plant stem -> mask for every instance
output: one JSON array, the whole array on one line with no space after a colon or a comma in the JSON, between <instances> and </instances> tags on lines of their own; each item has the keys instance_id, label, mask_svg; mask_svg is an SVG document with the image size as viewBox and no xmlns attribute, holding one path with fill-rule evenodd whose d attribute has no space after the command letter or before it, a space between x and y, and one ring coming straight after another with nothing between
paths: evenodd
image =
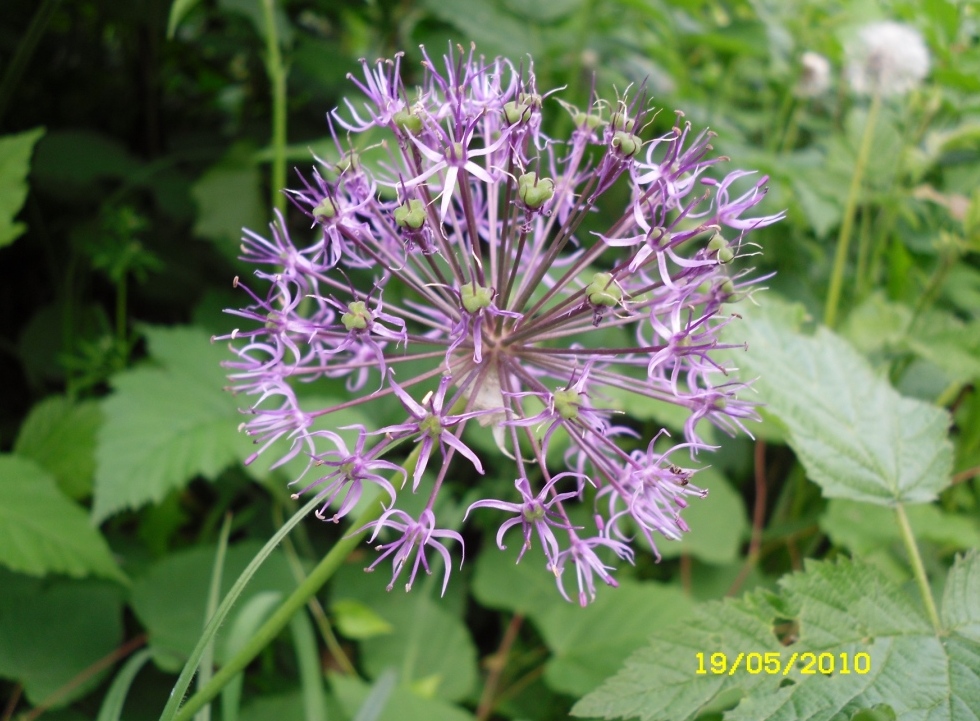
<instances>
[{"instance_id":1,"label":"plant stem","mask_svg":"<svg viewBox=\"0 0 980 721\"><path fill-rule=\"evenodd\" d=\"M339 540L330 551L308 576L256 632L245 646L216 673L211 680L186 702L175 717L175 721L189 721L198 710L215 697L228 682L248 665L280 632L289 622L293 615L305 606L330 578L365 535L366 529L346 536ZM382 509L381 499L377 498L354 522L354 527L359 528L378 517Z\"/></svg>"},{"instance_id":2,"label":"plant stem","mask_svg":"<svg viewBox=\"0 0 980 721\"><path fill-rule=\"evenodd\" d=\"M825 307L824 322L827 327L833 328L836 322L849 246L864 174L869 160L877 117L881 106L881 95L877 91L873 97L866 121L850 186L837 243L833 268Z\"/></svg>"},{"instance_id":3,"label":"plant stem","mask_svg":"<svg viewBox=\"0 0 980 721\"><path fill-rule=\"evenodd\" d=\"M275 0L263 0L262 5L265 25L266 55L266 68L272 91L272 148L273 154L271 180L272 206L280 212L284 212L286 207L286 199L281 191L286 185L286 160L285 156L287 117L286 94L286 70L283 64L275 18Z\"/></svg>"},{"instance_id":4,"label":"plant stem","mask_svg":"<svg viewBox=\"0 0 980 721\"><path fill-rule=\"evenodd\" d=\"M942 627L918 548L903 505L899 504L895 507L901 536L906 548L912 568L914 576L931 622L938 636L942 634Z\"/></svg>"}]
</instances>

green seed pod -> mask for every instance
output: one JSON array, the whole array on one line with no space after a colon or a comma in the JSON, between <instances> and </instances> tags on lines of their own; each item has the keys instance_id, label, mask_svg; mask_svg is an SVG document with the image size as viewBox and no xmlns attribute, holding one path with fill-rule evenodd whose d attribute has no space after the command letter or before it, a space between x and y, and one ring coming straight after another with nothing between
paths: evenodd
<instances>
[{"instance_id":1,"label":"green seed pod","mask_svg":"<svg viewBox=\"0 0 980 721\"><path fill-rule=\"evenodd\" d=\"M538 179L536 172L530 172L522 175L518 179L518 194L523 203L528 207L532 209L539 209L549 200L554 196L554 183L551 179L545 178Z\"/></svg>"},{"instance_id":2,"label":"green seed pod","mask_svg":"<svg viewBox=\"0 0 980 721\"><path fill-rule=\"evenodd\" d=\"M424 224L426 217L425 207L421 200L411 198L408 202L397 207L394 211L394 218L397 225L402 228L408 227L417 231Z\"/></svg>"},{"instance_id":3,"label":"green seed pod","mask_svg":"<svg viewBox=\"0 0 980 721\"><path fill-rule=\"evenodd\" d=\"M595 306L612 307L620 303L623 297L623 292L619 285L614 281L611 273L603 272L594 273L593 279L586 289L586 295L590 303Z\"/></svg>"},{"instance_id":4,"label":"green seed pod","mask_svg":"<svg viewBox=\"0 0 980 721\"><path fill-rule=\"evenodd\" d=\"M402 130L412 135L416 135L422 131L422 119L411 109L398 111L391 117L395 125Z\"/></svg>"},{"instance_id":5,"label":"green seed pod","mask_svg":"<svg viewBox=\"0 0 980 721\"><path fill-rule=\"evenodd\" d=\"M341 159L334 165L334 169L339 173L342 174L350 170L356 171L360 169L361 165L359 152L352 150L345 153Z\"/></svg>"},{"instance_id":6,"label":"green seed pod","mask_svg":"<svg viewBox=\"0 0 980 721\"><path fill-rule=\"evenodd\" d=\"M330 219L336 216L337 208L333 201L329 198L326 198L313 209L313 214L316 219Z\"/></svg>"},{"instance_id":7,"label":"green seed pod","mask_svg":"<svg viewBox=\"0 0 980 721\"><path fill-rule=\"evenodd\" d=\"M556 412L565 420L571 420L577 418L578 414L578 408L581 404L581 397L579 393L571 389L562 389L554 392L553 397L553 404Z\"/></svg>"},{"instance_id":8,"label":"green seed pod","mask_svg":"<svg viewBox=\"0 0 980 721\"><path fill-rule=\"evenodd\" d=\"M730 248L728 243L720 233L715 233L709 241L707 248L711 252L716 252L718 261L723 264L729 263L734 259L735 255Z\"/></svg>"},{"instance_id":9,"label":"green seed pod","mask_svg":"<svg viewBox=\"0 0 980 721\"><path fill-rule=\"evenodd\" d=\"M468 283L463 285L460 292L463 306L466 311L473 314L491 305L493 292L490 288L477 285L474 283Z\"/></svg>"},{"instance_id":10,"label":"green seed pod","mask_svg":"<svg viewBox=\"0 0 980 721\"><path fill-rule=\"evenodd\" d=\"M523 122L529 121L532 115L532 108L525 104L514 101L510 101L504 105L503 110L506 119L509 125L514 125Z\"/></svg>"},{"instance_id":11,"label":"green seed pod","mask_svg":"<svg viewBox=\"0 0 980 721\"><path fill-rule=\"evenodd\" d=\"M361 301L354 301L348 305L348 311L341 316L341 321L348 331L357 330L366 330L373 319L371 313L368 309L365 302Z\"/></svg>"},{"instance_id":12,"label":"green seed pod","mask_svg":"<svg viewBox=\"0 0 980 721\"><path fill-rule=\"evenodd\" d=\"M637 154L642 146L642 142L639 137L628 132L620 130L615 132L611 143L613 148L617 150L625 157L630 158Z\"/></svg>"},{"instance_id":13,"label":"green seed pod","mask_svg":"<svg viewBox=\"0 0 980 721\"><path fill-rule=\"evenodd\" d=\"M616 111L610 117L610 124L615 131L624 131L631 134L635 126L635 120L631 118L623 111Z\"/></svg>"}]
</instances>

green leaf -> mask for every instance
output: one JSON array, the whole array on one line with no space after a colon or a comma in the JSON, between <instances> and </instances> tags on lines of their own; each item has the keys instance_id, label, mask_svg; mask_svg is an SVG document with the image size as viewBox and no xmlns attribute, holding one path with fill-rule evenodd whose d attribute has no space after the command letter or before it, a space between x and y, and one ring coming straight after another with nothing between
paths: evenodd
<instances>
[{"instance_id":1,"label":"green leaf","mask_svg":"<svg viewBox=\"0 0 980 721\"><path fill-rule=\"evenodd\" d=\"M100 180L131 178L143 168L143 163L129 152L120 141L100 133L84 130L51 131L38 145L32 169L32 177L36 185L59 198L71 198L79 196L104 196L104 192L97 184Z\"/></svg>"},{"instance_id":2,"label":"green leaf","mask_svg":"<svg viewBox=\"0 0 980 721\"><path fill-rule=\"evenodd\" d=\"M883 505L929 502L949 484L952 465L952 446L946 435L951 421L947 412L929 404L903 397L874 373L866 361L844 340L824 327L811 336L804 335L786 320L792 310L780 309L770 296L762 308L750 310L743 323L731 324L727 328L748 344L749 351L732 354L745 379L757 378L752 385L772 413L788 427L790 443L812 480L819 484L827 497L840 497Z\"/></svg>"},{"instance_id":3,"label":"green leaf","mask_svg":"<svg viewBox=\"0 0 980 721\"><path fill-rule=\"evenodd\" d=\"M167 30L167 37L170 41L174 38L177 28L181 21L201 0L173 0L168 17Z\"/></svg>"},{"instance_id":4,"label":"green leaf","mask_svg":"<svg viewBox=\"0 0 980 721\"><path fill-rule=\"evenodd\" d=\"M423 0L421 6L436 17L463 32L466 37L477 43L481 52L490 56L500 54L514 58L520 57L529 53L533 54L537 44L530 24L511 15L501 8L492 0L458 0L450 4L433 0Z\"/></svg>"},{"instance_id":5,"label":"green leaf","mask_svg":"<svg viewBox=\"0 0 980 721\"><path fill-rule=\"evenodd\" d=\"M841 499L832 499L820 520L821 529L829 535L835 544L845 546L858 555L864 555L890 544L896 544L901 540L894 510ZM948 513L933 504L909 506L906 510L915 538L932 542L947 550L961 550L980 546L980 527L975 518Z\"/></svg>"},{"instance_id":6,"label":"green leaf","mask_svg":"<svg viewBox=\"0 0 980 721\"><path fill-rule=\"evenodd\" d=\"M134 679L145 664L151 657L150 650L142 649L127 660L115 677L110 688L104 698L96 721L119 721L125 702Z\"/></svg>"},{"instance_id":7,"label":"green leaf","mask_svg":"<svg viewBox=\"0 0 980 721\"><path fill-rule=\"evenodd\" d=\"M585 608L554 599L548 613L535 613L532 618L554 655L546 666L545 679L551 688L579 697L597 686L620 667L627 656L645 643L654 631L670 626L689 617L691 602L679 589L652 582L638 583L624 579L616 590L600 594L595 602Z\"/></svg>"},{"instance_id":8,"label":"green leaf","mask_svg":"<svg viewBox=\"0 0 980 721\"><path fill-rule=\"evenodd\" d=\"M737 601L714 602L694 607L689 621L654 629L652 641L629 657L621 670L576 704L572 710L572 715L610 719L639 717L644 720L686 721L696 717L714 701L732 693L770 693L777 688L781 679L765 675L736 674L732 675L697 674L699 652L707 658L714 653L724 653L730 660L745 652L778 652L782 649L772 631L773 613L757 596L749 596Z\"/></svg>"},{"instance_id":9,"label":"green leaf","mask_svg":"<svg viewBox=\"0 0 980 721\"><path fill-rule=\"evenodd\" d=\"M28 700L36 705L81 676L90 666L112 652L122 640L122 599L118 588L104 582L57 579L34 579L0 569L0 670L0 676L22 683ZM61 706L84 696L100 683L105 674L100 672L70 688L54 705Z\"/></svg>"},{"instance_id":10,"label":"green leaf","mask_svg":"<svg viewBox=\"0 0 980 721\"><path fill-rule=\"evenodd\" d=\"M23 205L28 193L27 177L34 145L45 132L44 128L37 128L22 133L0 137L0 248L10 244L26 230L26 224L13 221Z\"/></svg>"},{"instance_id":11,"label":"green leaf","mask_svg":"<svg viewBox=\"0 0 980 721\"><path fill-rule=\"evenodd\" d=\"M59 573L74 577L95 575L127 583L126 577L119 569L106 542L97 529L92 527L85 511L67 498L58 490L52 477L33 461L13 455L0 455L0 563L16 571L37 576Z\"/></svg>"},{"instance_id":12,"label":"green leaf","mask_svg":"<svg viewBox=\"0 0 980 721\"><path fill-rule=\"evenodd\" d=\"M351 599L339 599L331 603L330 609L337 627L341 634L351 639L361 640L391 633L394 629L391 624L381 617L369 606L363 602Z\"/></svg>"},{"instance_id":13,"label":"green leaf","mask_svg":"<svg viewBox=\"0 0 980 721\"><path fill-rule=\"evenodd\" d=\"M166 556L133 583L131 604L134 612L148 632L155 663L164 670L176 671L194 648L202 633L208 591L215 555L214 546L205 546ZM274 552L258 570L238 602L238 608L245 608L252 599L269 592L287 595L294 589L295 583L281 554ZM242 571L261 548L261 543L246 542L228 548L223 571L221 597L226 594ZM228 635L236 628L232 625L222 628L215 644L215 657L220 663L228 654Z\"/></svg>"},{"instance_id":14,"label":"green leaf","mask_svg":"<svg viewBox=\"0 0 980 721\"><path fill-rule=\"evenodd\" d=\"M869 566L849 561L807 563L806 570L783 578L779 596L750 596L738 601L714 602L699 608L692 623L658 632L651 644L632 656L623 670L575 706L573 714L685 721L726 697L728 706L742 696L736 708L725 715L726 721L808 721L845 719L886 700L899 718L927 718L931 721L975 721L980 710L980 633L980 612L975 597L980 588L980 554L975 551L957 561L949 575L942 613L945 630L937 637L916 598ZM760 669L753 673L744 664L729 676L735 658L768 651L779 653L780 669L771 675ZM726 674L714 676L706 660L704 674L696 673L695 653L703 653L706 659L719 650L727 655ZM799 637L786 648L775 641L776 628L786 628L791 619ZM831 674L820 673L818 663L835 668ZM855 663L857 654L867 654L867 665Z\"/></svg>"},{"instance_id":15,"label":"green leaf","mask_svg":"<svg viewBox=\"0 0 980 721\"><path fill-rule=\"evenodd\" d=\"M365 669L371 677L377 678L389 667L399 668L405 675L401 681L409 684L429 680L434 683L436 697L452 701L465 699L475 686L477 679L477 652L466 626L463 622L420 591L406 597L388 594L372 605L378 615L393 627L393 633L364 640L361 644L362 656Z\"/></svg>"},{"instance_id":16,"label":"green leaf","mask_svg":"<svg viewBox=\"0 0 980 721\"><path fill-rule=\"evenodd\" d=\"M248 438L236 430L241 418L232 395L222 390L226 382L220 362L230 357L224 345L212 344L204 331L189 327L145 328L152 356L162 362L163 368L142 367L124 372L113 378L114 394L102 403L105 423L100 432L96 455L97 466L95 482L93 516L97 522L121 510L161 501L169 491L182 487L198 474L212 480L226 467L247 457L252 447Z\"/></svg>"},{"instance_id":17,"label":"green leaf","mask_svg":"<svg viewBox=\"0 0 980 721\"><path fill-rule=\"evenodd\" d=\"M422 698L403 686L393 690L376 721L473 721L473 715L454 705L438 699ZM355 678L333 674L329 678L331 687L348 718L354 718L371 693L371 686Z\"/></svg>"},{"instance_id":18,"label":"green leaf","mask_svg":"<svg viewBox=\"0 0 980 721\"><path fill-rule=\"evenodd\" d=\"M265 202L261 189L261 175L253 160L251 146L240 144L235 146L217 163L208 169L192 187L191 193L198 209L194 233L213 242L224 255L231 259L238 259L243 228L250 228L260 233L267 229L267 217L264 210Z\"/></svg>"},{"instance_id":19,"label":"green leaf","mask_svg":"<svg viewBox=\"0 0 980 721\"><path fill-rule=\"evenodd\" d=\"M61 490L71 498L78 499L91 495L95 466L94 450L96 443L96 433L102 422L102 416L98 404L92 401L75 403L65 397L55 396L46 399L35 405L22 425L14 445L14 452L21 457L32 459L54 476Z\"/></svg>"},{"instance_id":20,"label":"green leaf","mask_svg":"<svg viewBox=\"0 0 980 721\"><path fill-rule=\"evenodd\" d=\"M554 576L546 570L546 561L538 545L533 545L520 562L515 562L523 540L515 533L504 538L507 550L499 551L491 540L477 556L472 591L475 597L480 603L489 608L504 609L530 616L538 614L545 615L559 603L565 603L558 595Z\"/></svg>"}]
</instances>

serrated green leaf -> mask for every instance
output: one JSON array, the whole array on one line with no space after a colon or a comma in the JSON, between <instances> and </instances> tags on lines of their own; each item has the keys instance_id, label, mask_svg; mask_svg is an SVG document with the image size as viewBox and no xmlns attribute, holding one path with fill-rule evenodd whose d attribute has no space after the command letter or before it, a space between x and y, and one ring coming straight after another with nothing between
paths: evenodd
<instances>
[{"instance_id":1,"label":"serrated green leaf","mask_svg":"<svg viewBox=\"0 0 980 721\"><path fill-rule=\"evenodd\" d=\"M13 451L21 457L32 459L54 476L61 490L74 500L86 497L91 493L95 468L94 450L96 442L96 433L102 422L101 410L96 402L75 403L64 397L57 396L46 399L35 405L21 427Z\"/></svg>"},{"instance_id":2,"label":"serrated green leaf","mask_svg":"<svg viewBox=\"0 0 980 721\"><path fill-rule=\"evenodd\" d=\"M903 397L884 380L875 375L865 360L845 340L823 327L813 336L803 335L772 315L771 309L778 304L770 297L763 308L751 310L736 331L740 340L748 342L749 351L733 356L745 379L757 377L753 385L768 408L789 430L789 440L812 480L819 484L827 497L840 497L883 505L929 502L948 484L952 465L952 446L946 435L950 422L948 413L927 403Z\"/></svg>"},{"instance_id":3,"label":"serrated green leaf","mask_svg":"<svg viewBox=\"0 0 980 721\"><path fill-rule=\"evenodd\" d=\"M868 565L844 560L837 562L808 562L805 570L782 579L780 595L752 607L751 598L703 605L692 621L673 631L658 632L650 646L635 653L624 669L572 709L575 715L601 715L608 718L668 719L682 721L694 718L708 703L719 699L724 688L713 688L710 696L703 693L709 680L745 696L725 717L726 721L843 721L862 710L887 701L901 719L927 718L931 721L975 721L980 708L980 645L974 637L980 621L975 595L980 589L980 554L974 551L956 563L948 581L942 616L947 627L937 636L916 598ZM729 667L738 654L778 652L782 671L793 662L787 674L750 673L745 666L729 676L698 675L677 661L700 651L708 658L717 650L726 653ZM773 622L779 617L792 619L798 631L798 639L788 648L775 643ZM735 627L739 611L757 630L746 637ZM820 673L818 660L827 668L834 664L831 673ZM867 654L867 664L854 662L858 654Z\"/></svg>"},{"instance_id":4,"label":"serrated green leaf","mask_svg":"<svg viewBox=\"0 0 980 721\"><path fill-rule=\"evenodd\" d=\"M600 594L595 602L585 608L554 600L549 612L532 615L532 620L541 632L553 654L545 669L545 679L551 688L578 697L591 690L619 668L626 657L645 643L653 632L689 618L691 602L679 589L652 582L638 583L624 579L614 592Z\"/></svg>"},{"instance_id":5,"label":"serrated green leaf","mask_svg":"<svg viewBox=\"0 0 980 721\"><path fill-rule=\"evenodd\" d=\"M0 569L0 676L23 683L27 699L36 705L73 681L78 681L82 672L114 650L122 640L122 598L118 588L104 582L51 579L37 580ZM83 680L58 699L57 705L64 705L85 695L101 682L104 672Z\"/></svg>"},{"instance_id":6,"label":"serrated green leaf","mask_svg":"<svg viewBox=\"0 0 980 721\"><path fill-rule=\"evenodd\" d=\"M35 144L45 131L42 127L24 132L0 137L0 248L10 244L27 229L25 224L13 221L27 197L28 188L27 179L30 166L30 160Z\"/></svg>"},{"instance_id":7,"label":"serrated green leaf","mask_svg":"<svg viewBox=\"0 0 980 721\"><path fill-rule=\"evenodd\" d=\"M236 430L240 417L234 397L222 390L226 380L220 362L230 357L223 346L211 343L205 331L190 327L146 328L151 355L164 361L164 368L141 367L113 377L114 394L102 404L105 421L97 439L93 517L99 521L119 511L162 500L170 490L182 487L198 474L212 480L227 466L246 457L251 449L250 440Z\"/></svg>"},{"instance_id":8,"label":"serrated green leaf","mask_svg":"<svg viewBox=\"0 0 980 721\"><path fill-rule=\"evenodd\" d=\"M685 721L695 718L716 699L731 692L768 694L776 689L781 679L763 674L714 675L710 673L698 674L698 654L724 653L730 661L745 652L778 652L782 650L772 630L772 610L756 602L757 598L747 597L737 601L729 600L695 606L688 621L654 630L652 641L629 657L621 670L577 703L572 710L573 716L590 716L609 719L639 717L644 720Z\"/></svg>"},{"instance_id":9,"label":"serrated green leaf","mask_svg":"<svg viewBox=\"0 0 980 721\"><path fill-rule=\"evenodd\" d=\"M84 510L72 502L59 491L52 477L34 461L11 455L0 455L0 563L16 571L37 576L59 573L74 577L96 575L127 583L126 577L119 569L106 542L97 529L92 527Z\"/></svg>"}]
</instances>

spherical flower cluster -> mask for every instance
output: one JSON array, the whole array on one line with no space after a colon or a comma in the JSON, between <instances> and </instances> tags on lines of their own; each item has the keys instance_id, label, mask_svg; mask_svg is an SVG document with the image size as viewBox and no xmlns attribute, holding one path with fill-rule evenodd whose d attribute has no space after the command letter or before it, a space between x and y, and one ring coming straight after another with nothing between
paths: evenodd
<instances>
[{"instance_id":1,"label":"spherical flower cluster","mask_svg":"<svg viewBox=\"0 0 980 721\"><path fill-rule=\"evenodd\" d=\"M424 52L423 76L417 88L403 85L400 58L363 64L363 78L351 79L367 98L332 114L330 124L349 135L384 131L388 158L371 171L355 152L312 173L290 196L317 232L301 243L289 237L281 218L267 238L247 231L242 252L267 292L249 290L250 306L231 312L254 323L229 335L237 359L227 362L234 390L254 397L243 427L263 451L281 437L291 442L280 463L304 454L310 467L295 489L323 500L318 517L335 522L349 512L369 484L380 488L386 511L366 528L382 559L393 561L391 587L404 575L410 588L432 549L445 559L443 590L450 574L449 549L464 542L456 530L439 528L435 501L450 477L476 483L487 468L516 480L513 498L478 500L467 514L506 513L496 540L501 547L513 536L525 549L538 542L564 596L568 568L583 606L595 597L595 579L614 586L612 557L632 561L634 540L678 539L687 528L680 514L690 499L705 496L676 456L710 448L696 430L702 418L731 433L756 416L753 402L736 397L745 388L712 353L723 347L718 333L734 316L727 308L755 287L746 270L732 271L737 256L748 254L748 233L783 216L746 217L764 196L766 180L740 170L715 176L709 132L695 133L681 118L662 136L644 139L653 117L640 98L574 108L539 91L532 68L459 50L436 61ZM667 450L618 421L612 396L654 399L686 409L685 441ZM357 442L314 427L316 420L356 405L375 417L400 406L399 416L350 428ZM344 378L353 399L324 408L308 408L299 386L322 377ZM570 114L573 127L567 141L546 136L542 116L551 111ZM400 504L403 494L425 494L424 510L415 518ZM569 515L570 504L589 503L589 525ZM626 207L613 214L607 198L626 198ZM472 444L481 433L489 443Z\"/></svg>"},{"instance_id":2,"label":"spherical flower cluster","mask_svg":"<svg viewBox=\"0 0 980 721\"><path fill-rule=\"evenodd\" d=\"M883 21L870 24L861 29L855 41L847 47L848 64L847 71L851 87L857 94L870 95L879 93L884 96L905 94L918 86L929 70L930 56L921 33L912 26L892 21Z\"/></svg>"}]
</instances>

